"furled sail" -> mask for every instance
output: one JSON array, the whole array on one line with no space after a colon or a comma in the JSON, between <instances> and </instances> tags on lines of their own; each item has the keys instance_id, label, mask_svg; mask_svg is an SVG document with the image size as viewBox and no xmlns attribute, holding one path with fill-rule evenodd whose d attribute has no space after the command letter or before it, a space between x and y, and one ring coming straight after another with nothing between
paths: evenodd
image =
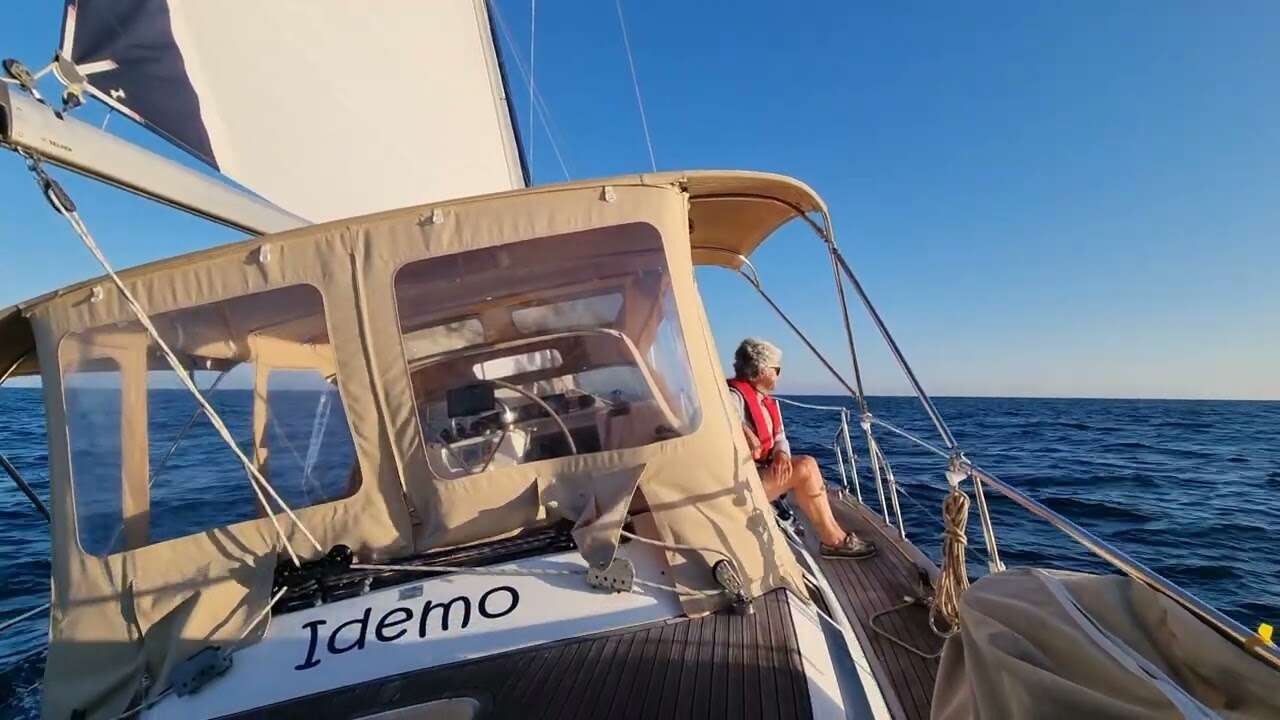
<instances>
[{"instance_id":1,"label":"furled sail","mask_svg":"<svg viewBox=\"0 0 1280 720\"><path fill-rule=\"evenodd\" d=\"M316 222L438 200L523 187L521 160L484 0L270 0L67 0L57 72L62 81L146 125L278 206Z\"/></svg>"}]
</instances>

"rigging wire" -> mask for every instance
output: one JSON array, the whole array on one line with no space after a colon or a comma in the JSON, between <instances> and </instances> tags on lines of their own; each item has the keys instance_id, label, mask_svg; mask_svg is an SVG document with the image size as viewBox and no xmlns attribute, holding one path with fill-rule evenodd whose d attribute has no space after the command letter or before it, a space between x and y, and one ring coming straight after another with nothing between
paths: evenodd
<instances>
[{"instance_id":1,"label":"rigging wire","mask_svg":"<svg viewBox=\"0 0 1280 720\"><path fill-rule=\"evenodd\" d=\"M9 628L14 626L25 620L34 617L50 608L49 603L45 603L37 607L33 608L14 617L0 623L0 634Z\"/></svg>"},{"instance_id":2,"label":"rigging wire","mask_svg":"<svg viewBox=\"0 0 1280 720\"><path fill-rule=\"evenodd\" d=\"M563 174L565 180L571 180L571 173L564 158L558 141L553 118L549 106L539 89L530 81L530 73L525 64L519 47L514 41L498 3L491 3L494 18L506 44L510 49L521 77L527 81L533 89L532 96L533 106L538 118ZM534 142L533 126L529 128L530 145Z\"/></svg>"},{"instance_id":3,"label":"rigging wire","mask_svg":"<svg viewBox=\"0 0 1280 720\"><path fill-rule=\"evenodd\" d=\"M621 0L615 0L615 5L620 28L631 76L633 87L649 157L652 171L656 172L656 161L654 149L648 126L636 68L623 11Z\"/></svg>"},{"instance_id":4,"label":"rigging wire","mask_svg":"<svg viewBox=\"0 0 1280 720\"><path fill-rule=\"evenodd\" d=\"M172 369L206 415L226 445L235 454L247 471L251 487L295 565L301 565L299 559L264 492L270 496L318 552L323 552L320 544L242 450L217 412L188 375L186 369L154 325L146 312L113 268L79 215L73 202L59 184L45 172L38 156L22 152L28 161L28 166L46 198L58 213L63 216L112 281L126 304L146 331Z\"/></svg>"}]
</instances>

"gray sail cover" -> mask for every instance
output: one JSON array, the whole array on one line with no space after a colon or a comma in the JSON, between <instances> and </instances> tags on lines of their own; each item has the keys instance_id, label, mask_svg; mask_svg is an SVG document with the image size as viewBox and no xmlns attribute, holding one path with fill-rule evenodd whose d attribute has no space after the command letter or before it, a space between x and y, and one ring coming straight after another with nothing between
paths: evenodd
<instances>
[{"instance_id":1,"label":"gray sail cover","mask_svg":"<svg viewBox=\"0 0 1280 720\"><path fill-rule=\"evenodd\" d=\"M1142 718L1280 718L1280 674L1215 632L1166 597L1127 577L1019 569L987 576L970 587L961 600L961 631L946 642L935 689L932 716L933 720L967 720L971 718L1064 718L1072 720L1100 720Z\"/></svg>"},{"instance_id":2,"label":"gray sail cover","mask_svg":"<svg viewBox=\"0 0 1280 720\"><path fill-rule=\"evenodd\" d=\"M287 210L316 222L445 199L516 189L524 184L518 149L484 0L269 0L67 0L60 54L77 67L70 79L84 78L87 93L161 134L226 175Z\"/></svg>"}]
</instances>

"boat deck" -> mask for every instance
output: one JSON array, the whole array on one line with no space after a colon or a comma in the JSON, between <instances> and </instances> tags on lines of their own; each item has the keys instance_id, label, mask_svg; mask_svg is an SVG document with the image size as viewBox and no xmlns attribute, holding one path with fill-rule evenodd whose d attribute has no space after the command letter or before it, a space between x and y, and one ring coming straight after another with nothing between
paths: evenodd
<instances>
[{"instance_id":1,"label":"boat deck","mask_svg":"<svg viewBox=\"0 0 1280 720\"><path fill-rule=\"evenodd\" d=\"M875 543L880 550L874 557L863 560L827 560L818 555L813 532L807 533L806 542L812 546L811 552L827 577L868 656L870 667L878 682L893 718L905 720L926 720L930 715L932 695L939 665L938 657L924 657L887 638L873 627L872 620L878 614L903 604L905 596L918 597L921 592L921 573L936 576L936 568L920 551L901 538L867 507L833 492L831 498L833 510L842 526ZM927 608L917 603L879 616L874 625L901 642L931 654L939 653L944 642L929 629Z\"/></svg>"},{"instance_id":2,"label":"boat deck","mask_svg":"<svg viewBox=\"0 0 1280 720\"><path fill-rule=\"evenodd\" d=\"M469 698L479 703L484 718L538 718L548 720L657 718L812 718L809 691L786 591L778 589L755 600L752 614L740 615L728 610L696 618L682 618L531 647L355 684L231 716L235 720L340 717L362 717L401 709L403 719L412 716L414 705L452 698Z\"/></svg>"}]
</instances>

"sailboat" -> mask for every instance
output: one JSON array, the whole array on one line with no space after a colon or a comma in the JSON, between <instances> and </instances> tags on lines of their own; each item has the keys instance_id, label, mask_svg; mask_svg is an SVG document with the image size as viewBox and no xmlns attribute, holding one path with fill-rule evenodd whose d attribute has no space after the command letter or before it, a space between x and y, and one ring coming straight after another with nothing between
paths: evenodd
<instances>
[{"instance_id":1,"label":"sailboat","mask_svg":"<svg viewBox=\"0 0 1280 720\"><path fill-rule=\"evenodd\" d=\"M837 244L828 207L811 187L787 176L749 171L672 171L528 187L488 4L480 0L398 3L69 0L58 55L44 70L9 61L0 91L0 141L25 159L47 200L100 262L105 274L0 311L0 378L39 377L48 422L52 572L42 714L48 718L933 717L1280 717L1280 653L1264 639L982 468L963 453ZM838 520L879 549L861 561L822 557L805 523L768 502L728 389L693 272L703 265L736 270L777 311L856 403L831 409L840 481L828 490ZM239 242L116 272L55 175L61 166L247 233ZM854 372L848 380L769 295L749 259L783 224L806 223L829 257ZM950 485L941 567L906 538L893 470L877 439L890 432L939 455L938 476ZM986 493L997 492L1113 565L1109 576L1003 566ZM927 440L875 416L862 389L848 299L863 304L939 434ZM239 184L240 188L150 153L77 119L76 106L94 101L147 126ZM964 548L972 499L991 572L970 586ZM50 72L64 85L60 108L36 86Z\"/></svg>"}]
</instances>

